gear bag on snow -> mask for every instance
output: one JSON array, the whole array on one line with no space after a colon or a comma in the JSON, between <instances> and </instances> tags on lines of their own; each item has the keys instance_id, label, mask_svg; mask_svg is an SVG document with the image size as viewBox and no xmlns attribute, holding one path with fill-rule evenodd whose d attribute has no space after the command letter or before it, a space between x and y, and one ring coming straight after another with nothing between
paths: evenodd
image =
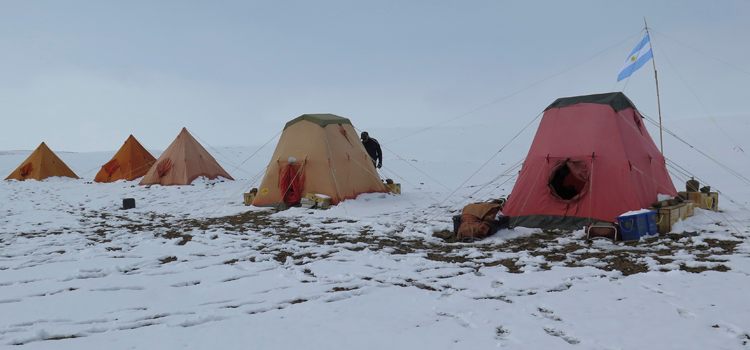
<instances>
[{"instance_id":1,"label":"gear bag on snow","mask_svg":"<svg viewBox=\"0 0 750 350\"><path fill-rule=\"evenodd\" d=\"M499 203L486 203L471 203L464 207L460 219L460 223L456 232L458 240L476 240L484 238L496 232L500 227L500 222L495 218L502 207Z\"/></svg>"}]
</instances>

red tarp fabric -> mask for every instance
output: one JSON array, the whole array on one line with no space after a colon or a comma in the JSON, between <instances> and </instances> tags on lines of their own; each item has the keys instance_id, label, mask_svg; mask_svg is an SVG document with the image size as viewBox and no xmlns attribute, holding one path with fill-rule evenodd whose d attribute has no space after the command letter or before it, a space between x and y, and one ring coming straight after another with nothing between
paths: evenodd
<instances>
[{"instance_id":1,"label":"red tarp fabric","mask_svg":"<svg viewBox=\"0 0 750 350\"><path fill-rule=\"evenodd\" d=\"M20 168L20 173L22 177L25 177L29 175L33 171L33 167L32 163L26 163L25 165Z\"/></svg>"},{"instance_id":2,"label":"red tarp fabric","mask_svg":"<svg viewBox=\"0 0 750 350\"><path fill-rule=\"evenodd\" d=\"M304 176L302 168L297 164L290 164L292 163L284 165L280 170L279 183L279 188L283 196L284 203L288 206L298 205L301 202L304 180Z\"/></svg>"},{"instance_id":3,"label":"red tarp fabric","mask_svg":"<svg viewBox=\"0 0 750 350\"><path fill-rule=\"evenodd\" d=\"M116 170L120 168L120 165L117 159L113 159L107 163L103 166L103 168L108 175L111 176Z\"/></svg>"}]
</instances>

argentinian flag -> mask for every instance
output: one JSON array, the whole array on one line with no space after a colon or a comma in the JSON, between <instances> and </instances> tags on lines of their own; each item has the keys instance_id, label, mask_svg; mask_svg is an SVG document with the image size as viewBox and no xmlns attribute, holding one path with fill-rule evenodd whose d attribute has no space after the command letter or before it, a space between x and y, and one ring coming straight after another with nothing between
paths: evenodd
<instances>
[{"instance_id":1,"label":"argentinian flag","mask_svg":"<svg viewBox=\"0 0 750 350\"><path fill-rule=\"evenodd\" d=\"M626 60L623 68L620 72L617 79L618 82L630 76L634 72L643 66L648 61L653 58L653 54L650 43L650 38L648 32L644 37L631 52Z\"/></svg>"}]
</instances>

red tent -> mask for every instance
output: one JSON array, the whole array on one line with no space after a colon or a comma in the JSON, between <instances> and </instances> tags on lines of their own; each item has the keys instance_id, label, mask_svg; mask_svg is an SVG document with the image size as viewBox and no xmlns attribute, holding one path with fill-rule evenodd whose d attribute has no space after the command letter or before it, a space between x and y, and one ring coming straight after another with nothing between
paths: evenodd
<instances>
[{"instance_id":1,"label":"red tent","mask_svg":"<svg viewBox=\"0 0 750 350\"><path fill-rule=\"evenodd\" d=\"M678 195L668 174L663 157L654 143L642 121L642 117L631 101L621 92L562 98L558 99L546 108L538 129L517 181L503 210L504 214L511 217L510 226L570 229L577 229L593 221L613 222L620 215L629 211L648 207L657 200L657 194Z\"/></svg>"}]
</instances>

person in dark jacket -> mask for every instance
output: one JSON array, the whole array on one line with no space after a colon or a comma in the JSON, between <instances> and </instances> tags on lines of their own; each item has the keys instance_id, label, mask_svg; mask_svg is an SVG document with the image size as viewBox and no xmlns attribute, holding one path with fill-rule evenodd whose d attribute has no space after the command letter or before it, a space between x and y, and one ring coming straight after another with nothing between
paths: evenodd
<instances>
[{"instance_id":1,"label":"person in dark jacket","mask_svg":"<svg viewBox=\"0 0 750 350\"><path fill-rule=\"evenodd\" d=\"M369 136L368 132L361 132L361 140L367 152L370 156L372 160L374 165L378 168L382 168L382 151L379 142L375 139Z\"/></svg>"}]
</instances>

